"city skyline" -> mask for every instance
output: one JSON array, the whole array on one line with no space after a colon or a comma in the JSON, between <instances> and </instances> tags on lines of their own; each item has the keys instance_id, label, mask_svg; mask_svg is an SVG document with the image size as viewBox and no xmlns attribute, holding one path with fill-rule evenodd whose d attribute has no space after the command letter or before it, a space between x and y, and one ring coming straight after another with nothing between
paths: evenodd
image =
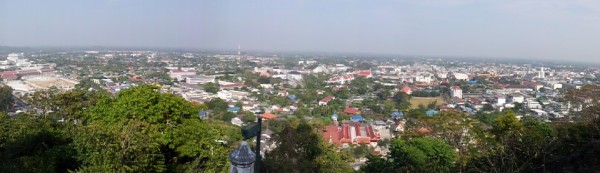
<instances>
[{"instance_id":1,"label":"city skyline","mask_svg":"<svg viewBox=\"0 0 600 173\"><path fill-rule=\"evenodd\" d=\"M96 46L119 47L163 47L237 51L240 44L243 51L310 52L357 53L450 57L498 57L530 59L563 60L598 63L599 50L592 48L598 43L600 24L596 22L600 17L600 3L586 0L572 1L504 1L500 2L464 0L438 1L409 1L403 0L368 3L357 1L278 1L264 0L255 2L233 1L173 1L109 0L84 2L64 0L51 2L41 1L0 1L0 25L8 27L0 27L0 46L26 46L74 47Z\"/></svg>"}]
</instances>

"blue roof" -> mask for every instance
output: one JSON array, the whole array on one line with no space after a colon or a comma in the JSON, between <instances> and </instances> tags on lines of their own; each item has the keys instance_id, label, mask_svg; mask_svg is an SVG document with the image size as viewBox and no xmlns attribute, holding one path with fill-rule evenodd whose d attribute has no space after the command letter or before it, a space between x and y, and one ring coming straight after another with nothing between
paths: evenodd
<instances>
[{"instance_id":1,"label":"blue roof","mask_svg":"<svg viewBox=\"0 0 600 173\"><path fill-rule=\"evenodd\" d=\"M466 111L470 113L471 112L473 112L473 109L469 107L466 107Z\"/></svg>"},{"instance_id":2,"label":"blue roof","mask_svg":"<svg viewBox=\"0 0 600 173\"><path fill-rule=\"evenodd\" d=\"M360 115L356 115L352 116L350 120L354 122L364 121L363 120L365 119Z\"/></svg>"},{"instance_id":3,"label":"blue roof","mask_svg":"<svg viewBox=\"0 0 600 173\"><path fill-rule=\"evenodd\" d=\"M333 114L332 113L331 118L337 118L335 119L339 118L339 115L337 114Z\"/></svg>"},{"instance_id":4,"label":"blue roof","mask_svg":"<svg viewBox=\"0 0 600 173\"><path fill-rule=\"evenodd\" d=\"M227 109L230 111L238 111L242 108L236 107L231 107Z\"/></svg>"},{"instance_id":5,"label":"blue roof","mask_svg":"<svg viewBox=\"0 0 600 173\"><path fill-rule=\"evenodd\" d=\"M476 84L479 82L476 80L470 80L466 82L469 84Z\"/></svg>"},{"instance_id":6,"label":"blue roof","mask_svg":"<svg viewBox=\"0 0 600 173\"><path fill-rule=\"evenodd\" d=\"M293 102L295 102L297 99L298 98L294 95L288 95L287 97Z\"/></svg>"},{"instance_id":7,"label":"blue roof","mask_svg":"<svg viewBox=\"0 0 600 173\"><path fill-rule=\"evenodd\" d=\"M207 112L203 110L201 110L198 115L201 117L203 117L207 116Z\"/></svg>"},{"instance_id":8,"label":"blue roof","mask_svg":"<svg viewBox=\"0 0 600 173\"><path fill-rule=\"evenodd\" d=\"M396 112L391 113L391 116L394 117L403 117L403 113L401 112L396 111Z\"/></svg>"},{"instance_id":9,"label":"blue roof","mask_svg":"<svg viewBox=\"0 0 600 173\"><path fill-rule=\"evenodd\" d=\"M432 116L438 114L439 112L435 110L431 109L427 111L426 110L426 114L429 116Z\"/></svg>"}]
</instances>

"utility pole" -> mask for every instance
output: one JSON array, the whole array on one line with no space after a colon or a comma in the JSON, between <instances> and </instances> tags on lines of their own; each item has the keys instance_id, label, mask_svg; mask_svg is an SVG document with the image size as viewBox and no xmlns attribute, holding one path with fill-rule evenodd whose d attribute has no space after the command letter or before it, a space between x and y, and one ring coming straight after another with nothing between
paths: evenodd
<instances>
[{"instance_id":1,"label":"utility pole","mask_svg":"<svg viewBox=\"0 0 600 173\"><path fill-rule=\"evenodd\" d=\"M256 173L260 173L261 155L261 148L260 150L262 127L262 117L259 116L258 119L258 133L256 136L256 150L255 148L256 154L255 171Z\"/></svg>"},{"instance_id":2,"label":"utility pole","mask_svg":"<svg viewBox=\"0 0 600 173\"><path fill-rule=\"evenodd\" d=\"M254 172L259 173L260 171L261 156L260 151L260 147L262 122L262 117L258 115L257 119L257 123L242 128L242 136L244 137L244 141L253 137L256 137L256 144L255 148L256 156L254 166Z\"/></svg>"}]
</instances>

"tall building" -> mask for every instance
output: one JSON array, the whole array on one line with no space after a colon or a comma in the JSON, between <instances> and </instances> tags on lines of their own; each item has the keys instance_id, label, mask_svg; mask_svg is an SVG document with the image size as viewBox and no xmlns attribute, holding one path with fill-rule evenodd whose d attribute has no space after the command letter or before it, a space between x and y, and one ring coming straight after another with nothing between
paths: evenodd
<instances>
[{"instance_id":1,"label":"tall building","mask_svg":"<svg viewBox=\"0 0 600 173\"><path fill-rule=\"evenodd\" d=\"M545 78L545 76L544 67L541 67L539 72L538 73L538 78L542 78L541 79Z\"/></svg>"},{"instance_id":2,"label":"tall building","mask_svg":"<svg viewBox=\"0 0 600 173\"><path fill-rule=\"evenodd\" d=\"M451 97L463 98L463 96L462 89L458 86L453 86L450 91Z\"/></svg>"}]
</instances>

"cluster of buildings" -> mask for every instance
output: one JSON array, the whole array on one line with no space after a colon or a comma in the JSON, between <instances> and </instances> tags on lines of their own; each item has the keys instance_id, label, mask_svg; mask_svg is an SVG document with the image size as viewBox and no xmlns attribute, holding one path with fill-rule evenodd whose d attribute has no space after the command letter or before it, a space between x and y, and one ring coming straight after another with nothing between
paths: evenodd
<instances>
[{"instance_id":1,"label":"cluster of buildings","mask_svg":"<svg viewBox=\"0 0 600 173\"><path fill-rule=\"evenodd\" d=\"M0 61L0 69L4 69L5 71L0 72L0 77L3 83L13 88L14 94L19 96L41 90L47 89L51 87L55 87L59 89L68 90L73 89L79 82L56 74L55 64L37 64L26 59L24 54L20 54L12 53L7 56L6 60Z\"/></svg>"},{"instance_id":2,"label":"cluster of buildings","mask_svg":"<svg viewBox=\"0 0 600 173\"><path fill-rule=\"evenodd\" d=\"M81 80L89 80L105 89L114 93L141 83L160 84L162 92L178 95L191 102L205 103L215 98L223 99L230 107L226 110L237 115L231 119L231 123L238 126L245 125L241 111L249 111L265 119L283 120L287 117L291 117L299 108L299 98L291 92L298 94L306 91L302 85L306 75L318 75L326 87L317 89L318 98L302 105L310 110L333 105L340 99L331 94L335 89L350 88L353 80L363 77L392 89L388 91L384 89L361 95L351 92L349 98L341 100L347 105L334 112L351 117L342 120L337 114L329 116L332 123L319 130L324 139L340 148L345 148L364 144L375 148L379 152L385 153L377 144L382 140L392 138L394 132L402 132L407 121L399 121L404 114L396 109L392 114L376 117L373 110L355 107L351 103L360 103L366 99L390 99L396 93L405 93L417 97L439 97L442 102L435 106L424 110L427 116L434 116L443 111L455 111L468 113L472 115L484 111L501 111L505 109L520 108L526 113L519 116L535 116L549 121L560 120L570 113L583 110L581 104L568 102L563 100L565 90L597 82L596 76L600 71L592 69L577 71L565 66L548 66L525 64L467 62L448 60L423 59L412 61L384 60L333 60L321 61L317 58L298 58L282 63L282 58L275 56L254 56L240 53L233 55L185 53L165 53L146 51L110 51L106 52L86 51L87 52L67 53L70 61L91 61L87 66L80 62L58 67L52 64L38 64L26 59L24 54L11 54L4 60L0 61L0 76L4 83L14 88L17 93L28 93L54 86L63 89L71 89ZM273 104L268 100L259 100L260 96L284 98L288 105ZM208 83L218 84L218 92L207 92L203 86ZM266 134L265 145L269 149L277 145L268 141L270 134ZM198 115L204 118L210 117L211 110L204 110ZM376 92L390 92L389 98L379 98ZM428 128L420 128L419 133L427 133ZM250 80L245 79L255 75L261 78ZM367 63L369 67L359 66Z\"/></svg>"}]
</instances>

